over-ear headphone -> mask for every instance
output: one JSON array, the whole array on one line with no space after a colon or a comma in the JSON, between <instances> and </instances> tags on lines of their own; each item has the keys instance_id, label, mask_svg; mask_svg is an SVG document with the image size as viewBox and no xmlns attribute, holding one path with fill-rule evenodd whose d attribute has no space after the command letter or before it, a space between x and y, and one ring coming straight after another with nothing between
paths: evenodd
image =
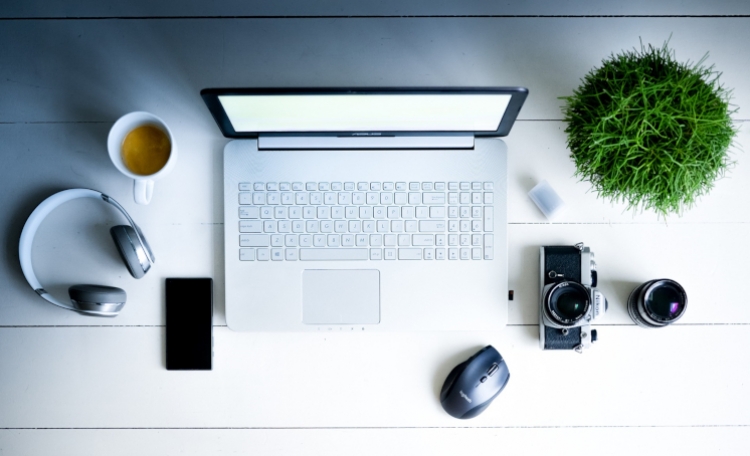
<instances>
[{"instance_id":1,"label":"over-ear headphone","mask_svg":"<svg viewBox=\"0 0 750 456\"><path fill-rule=\"evenodd\" d=\"M132 276L138 280L148 272L155 260L153 253L142 232L122 206L112 198L100 192L88 189L69 189L55 194L44 200L31 214L27 220L22 231L19 244L19 254L22 271L29 284L39 296L55 305L88 315L103 316L117 316L127 300L125 290L115 287L87 284L70 286L69 291L72 305L60 301L53 297L42 287L33 270L31 259L31 253L33 240L39 226L49 213L66 202L80 198L92 198L101 200L112 205L125 216L129 224L111 227L110 232L118 251Z\"/></svg>"}]
</instances>

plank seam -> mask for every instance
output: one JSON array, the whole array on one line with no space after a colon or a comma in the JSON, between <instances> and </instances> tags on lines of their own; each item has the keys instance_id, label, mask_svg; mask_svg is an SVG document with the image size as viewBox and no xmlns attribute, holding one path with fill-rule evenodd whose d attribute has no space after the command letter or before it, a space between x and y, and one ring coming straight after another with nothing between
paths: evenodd
<instances>
[{"instance_id":1,"label":"plank seam","mask_svg":"<svg viewBox=\"0 0 750 456\"><path fill-rule=\"evenodd\" d=\"M282 15L207 15L185 16L77 16L51 17L28 17L30 16L0 18L0 21L53 21L76 20L178 20L193 19L197 20L232 19L250 19L275 20L298 19L459 19L466 18L470 19L479 18L573 18L633 18L637 19L648 18L749 18L749 14L721 15L714 14L676 15L672 14L634 15L623 14L619 15L496 15L489 14L445 15L422 15L417 14L413 15Z\"/></svg>"},{"instance_id":2,"label":"plank seam","mask_svg":"<svg viewBox=\"0 0 750 456\"><path fill-rule=\"evenodd\" d=\"M689 424L687 425L581 425L559 426L546 425L536 426L409 426L400 427L396 426L364 426L360 427L352 426L340 426L322 427L318 426L308 427L0 427L0 430L379 430L402 429L615 429L620 428L627 429L656 428L660 429L669 428L748 428L750 424L735 424L713 425Z\"/></svg>"},{"instance_id":3,"label":"plank seam","mask_svg":"<svg viewBox=\"0 0 750 456\"><path fill-rule=\"evenodd\" d=\"M0 121L0 125L22 125L26 124L31 125L58 124L110 124L115 122L115 120L75 120L71 121ZM564 119L516 119L516 122L564 122ZM732 119L733 122L750 122L750 119Z\"/></svg>"},{"instance_id":4,"label":"plank seam","mask_svg":"<svg viewBox=\"0 0 750 456\"><path fill-rule=\"evenodd\" d=\"M66 329L79 328L117 328L121 329L132 328L164 328L166 325L0 325L0 330L5 329L23 329L62 328ZM731 323L719 322L711 322L707 323L676 323L670 326L677 327L710 326L750 326L750 322L735 322ZM605 323L601 324L598 323L594 326L601 327L638 327L633 323ZM508 324L504 327L538 327L537 323L531 324ZM224 328L229 327L226 325L213 325L212 328ZM312 334L328 334L328 332L322 333L315 332Z\"/></svg>"}]
</instances>

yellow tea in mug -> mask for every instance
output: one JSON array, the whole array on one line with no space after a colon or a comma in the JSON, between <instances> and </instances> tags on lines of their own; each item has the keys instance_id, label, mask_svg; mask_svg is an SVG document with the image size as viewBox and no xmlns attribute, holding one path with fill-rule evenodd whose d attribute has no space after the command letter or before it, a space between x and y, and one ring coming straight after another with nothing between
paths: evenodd
<instances>
[{"instance_id":1,"label":"yellow tea in mug","mask_svg":"<svg viewBox=\"0 0 750 456\"><path fill-rule=\"evenodd\" d=\"M150 175L154 174L163 168L166 164L170 156L171 148L171 144L168 135L160 129L152 125L143 125L131 131L125 138L122 145L122 160L126 167L132 172L139 175Z\"/></svg>"}]
</instances>

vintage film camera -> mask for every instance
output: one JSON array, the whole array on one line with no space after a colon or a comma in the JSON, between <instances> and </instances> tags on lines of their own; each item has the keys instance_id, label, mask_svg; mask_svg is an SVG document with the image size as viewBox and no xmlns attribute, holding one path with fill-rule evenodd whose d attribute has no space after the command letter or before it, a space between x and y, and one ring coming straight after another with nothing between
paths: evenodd
<instances>
[{"instance_id":1,"label":"vintage film camera","mask_svg":"<svg viewBox=\"0 0 750 456\"><path fill-rule=\"evenodd\" d=\"M540 248L540 347L545 350L574 350L580 353L597 340L597 331L590 328L591 322L606 312L608 304L603 294L597 288L597 274L594 254L589 247L584 247L583 242L572 246L544 246Z\"/></svg>"}]
</instances>

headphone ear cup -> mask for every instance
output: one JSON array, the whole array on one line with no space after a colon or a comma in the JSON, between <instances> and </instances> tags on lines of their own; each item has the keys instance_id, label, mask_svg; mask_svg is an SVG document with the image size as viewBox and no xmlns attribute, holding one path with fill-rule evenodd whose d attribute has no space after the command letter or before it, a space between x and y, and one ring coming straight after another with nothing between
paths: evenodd
<instances>
[{"instance_id":1,"label":"headphone ear cup","mask_svg":"<svg viewBox=\"0 0 750 456\"><path fill-rule=\"evenodd\" d=\"M107 286L86 284L80 285L74 285L69 288L69 295L75 308L85 313L91 311L99 313L110 313L115 317L125 304L127 296L125 291L119 288Z\"/></svg>"},{"instance_id":2,"label":"headphone ear cup","mask_svg":"<svg viewBox=\"0 0 750 456\"><path fill-rule=\"evenodd\" d=\"M134 278L138 279L142 278L151 267L150 262L142 244L139 241L135 231L131 226L125 225L120 225L111 227L110 232L119 253L130 273Z\"/></svg>"}]
</instances>

